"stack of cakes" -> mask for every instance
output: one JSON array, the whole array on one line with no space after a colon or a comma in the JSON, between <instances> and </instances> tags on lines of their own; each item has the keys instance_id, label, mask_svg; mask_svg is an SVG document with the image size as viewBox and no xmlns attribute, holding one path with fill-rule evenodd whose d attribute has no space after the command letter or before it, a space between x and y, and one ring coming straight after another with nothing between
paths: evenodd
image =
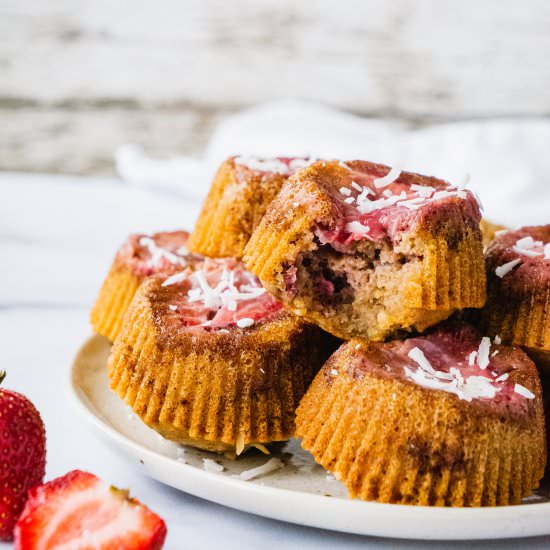
<instances>
[{"instance_id":1,"label":"stack of cakes","mask_svg":"<svg viewBox=\"0 0 550 550\"><path fill-rule=\"evenodd\" d=\"M131 237L117 255L91 316L95 330L114 341L108 367L112 388L150 426L169 439L214 451L234 451L237 455L253 445L267 452L265 445L297 435L316 461L347 485L351 496L381 502L449 506L479 506L517 503L537 487L547 464L542 391L538 369L548 368L550 352L550 226L525 228L517 232L497 231L484 256L479 202L464 186L363 161L331 161L297 158L262 159L235 157L223 163L217 174L190 239L182 232Z\"/></svg>"}]
</instances>

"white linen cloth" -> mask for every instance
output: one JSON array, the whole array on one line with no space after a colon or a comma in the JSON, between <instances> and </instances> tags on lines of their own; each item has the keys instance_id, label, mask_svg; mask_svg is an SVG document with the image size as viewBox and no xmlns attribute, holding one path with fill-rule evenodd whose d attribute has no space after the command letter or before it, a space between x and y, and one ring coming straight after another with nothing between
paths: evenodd
<instances>
[{"instance_id":1,"label":"white linen cloth","mask_svg":"<svg viewBox=\"0 0 550 550\"><path fill-rule=\"evenodd\" d=\"M550 119L507 119L441 124L415 130L395 121L361 118L326 107L294 101L281 101L251 108L228 118L215 130L202 161L180 158L164 162L147 158L143 153L131 146L125 146L118 151L117 164L121 176L130 183L168 188L192 197L202 198L207 190L211 177L219 163L229 155L238 154L258 156L313 156L321 158L363 159L399 166L406 170L439 177L454 182L462 182L467 175L471 176L470 188L477 191L485 208L485 215L493 221L511 226L546 223L550 221Z\"/></svg>"},{"instance_id":2,"label":"white linen cloth","mask_svg":"<svg viewBox=\"0 0 550 550\"><path fill-rule=\"evenodd\" d=\"M454 178L472 174L472 186L479 191L493 220L514 225L547 222L550 203L550 122L536 120L473 122L411 131L395 121L365 120L324 108L290 101L257 107L228 118L216 131L202 161L181 158L174 161L152 161L141 151L127 147L118 152L118 167L127 184L115 179L0 173L0 317L1 367L9 370L5 386L21 391L31 398L43 415L48 435L47 479L77 468L90 470L109 482L126 488L166 519L169 531L167 550L235 549L263 548L308 549L396 548L413 549L514 549L528 546L534 550L550 547L550 537L507 541L456 543L429 543L377 539L341 534L286 524L239 512L181 493L143 476L92 434L76 416L67 398L67 380L73 355L89 333L88 312L117 247L130 232L192 227L216 164L228 154L312 154L328 157L356 157L401 164L406 168Z\"/></svg>"}]
</instances>

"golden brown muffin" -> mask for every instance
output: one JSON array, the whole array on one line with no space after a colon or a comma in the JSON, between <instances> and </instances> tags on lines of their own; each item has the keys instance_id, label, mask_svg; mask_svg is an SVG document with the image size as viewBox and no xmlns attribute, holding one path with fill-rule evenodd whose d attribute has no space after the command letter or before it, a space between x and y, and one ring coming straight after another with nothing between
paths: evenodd
<instances>
[{"instance_id":1,"label":"golden brown muffin","mask_svg":"<svg viewBox=\"0 0 550 550\"><path fill-rule=\"evenodd\" d=\"M482 235L483 245L486 249L492 241L499 233L507 230L508 229L504 226L496 224L488 220L483 218L480 223L480 227Z\"/></svg>"},{"instance_id":2,"label":"golden brown muffin","mask_svg":"<svg viewBox=\"0 0 550 550\"><path fill-rule=\"evenodd\" d=\"M287 439L293 435L295 410L309 384L334 347L333 339L315 326L283 310L281 305L262 288L258 280L235 259L207 260L169 278L155 276L144 282L131 305L109 360L111 387L141 418L146 424L171 440L214 451L242 451L249 446Z\"/></svg>"},{"instance_id":3,"label":"golden brown muffin","mask_svg":"<svg viewBox=\"0 0 550 550\"><path fill-rule=\"evenodd\" d=\"M283 187L252 236L245 250L244 260L248 268L259 277L263 285L292 311L313 321L324 329L341 338L359 337L377 341L396 336L405 331L422 330L450 316L454 310L468 307L479 308L485 303L485 271L479 222L480 214L477 202L471 193L437 179L404 172L396 174L385 166L362 161L340 162L320 161L294 174Z\"/></svg>"},{"instance_id":4,"label":"golden brown muffin","mask_svg":"<svg viewBox=\"0 0 550 550\"><path fill-rule=\"evenodd\" d=\"M481 313L482 325L488 334L498 336L505 342L523 346L540 368L550 369L550 225L526 227L498 235L486 251L486 259L488 283L487 302Z\"/></svg>"},{"instance_id":5,"label":"golden brown muffin","mask_svg":"<svg viewBox=\"0 0 550 550\"><path fill-rule=\"evenodd\" d=\"M186 245L188 237L188 233L184 231L162 232L151 235L137 234L130 235L126 241L118 251L90 314L90 320L94 331L114 341L120 329L123 317L131 302L138 288L145 278L156 273L169 274L182 269L187 265L200 259L195 255L188 252Z\"/></svg>"},{"instance_id":6,"label":"golden brown muffin","mask_svg":"<svg viewBox=\"0 0 550 550\"><path fill-rule=\"evenodd\" d=\"M347 486L351 497L388 503L446 506L487 506L517 504L537 487L545 468L546 450L540 380L535 365L520 348L492 344L472 327L455 323L438 327L425 336L387 343L350 341L342 346L320 370L297 410L297 434L318 463L331 472Z\"/></svg>"},{"instance_id":7,"label":"golden brown muffin","mask_svg":"<svg viewBox=\"0 0 550 550\"><path fill-rule=\"evenodd\" d=\"M250 157L231 157L222 164L215 177L193 232L189 240L189 250L211 257L232 257L241 258L246 244L252 232L263 216L269 204L274 198L287 178L298 169L306 165L310 161L299 158L284 158L262 159Z\"/></svg>"}]
</instances>

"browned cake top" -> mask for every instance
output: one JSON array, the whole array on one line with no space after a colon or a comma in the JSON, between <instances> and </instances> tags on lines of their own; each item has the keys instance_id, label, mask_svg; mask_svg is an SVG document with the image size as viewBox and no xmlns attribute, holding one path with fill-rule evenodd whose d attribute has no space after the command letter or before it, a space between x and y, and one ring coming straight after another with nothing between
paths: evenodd
<instances>
[{"instance_id":1,"label":"browned cake top","mask_svg":"<svg viewBox=\"0 0 550 550\"><path fill-rule=\"evenodd\" d=\"M368 239L376 242L388 236L392 241L400 233L409 229L419 223L429 224L431 218L437 215L439 219L456 217L458 211L462 220L472 227L478 227L481 217L479 204L472 192L463 188L462 184L455 185L439 179L412 173L365 161L340 161L339 166L343 168L334 174L328 189L336 205L337 217L331 227L319 228L319 237L323 243L332 243L347 244L356 240ZM324 160L314 166L322 171Z\"/></svg>"},{"instance_id":2,"label":"browned cake top","mask_svg":"<svg viewBox=\"0 0 550 550\"><path fill-rule=\"evenodd\" d=\"M505 230L498 233L486 252L488 261L488 269L499 278L513 279L518 285L523 286L523 283L537 283L550 284L550 224L541 226L532 226L524 227L515 231L509 231Z\"/></svg>"},{"instance_id":3,"label":"browned cake top","mask_svg":"<svg viewBox=\"0 0 550 550\"><path fill-rule=\"evenodd\" d=\"M527 407L527 403L535 398L537 374L536 367L524 352L518 347L501 345L497 337L493 342L472 326L461 322L448 322L421 336L405 340L385 343L358 343L353 341L347 346L355 346L352 372L357 375L367 372L386 377L399 378L431 390L447 392L466 402L479 401L495 407L503 406L522 409Z\"/></svg>"},{"instance_id":4,"label":"browned cake top","mask_svg":"<svg viewBox=\"0 0 550 550\"><path fill-rule=\"evenodd\" d=\"M152 235L140 234L131 234L116 254L116 263L129 268L137 275L145 277L158 273L168 274L183 268L191 263L201 260L202 258L189 252L186 247L189 234L184 231L175 231L171 232L160 232Z\"/></svg>"},{"instance_id":5,"label":"browned cake top","mask_svg":"<svg viewBox=\"0 0 550 550\"><path fill-rule=\"evenodd\" d=\"M155 315L162 317L165 325L175 329L195 327L210 331L231 327L246 329L282 310L282 304L266 292L257 278L244 268L244 264L233 258L214 259L208 258L165 279L156 293L154 303Z\"/></svg>"}]
</instances>

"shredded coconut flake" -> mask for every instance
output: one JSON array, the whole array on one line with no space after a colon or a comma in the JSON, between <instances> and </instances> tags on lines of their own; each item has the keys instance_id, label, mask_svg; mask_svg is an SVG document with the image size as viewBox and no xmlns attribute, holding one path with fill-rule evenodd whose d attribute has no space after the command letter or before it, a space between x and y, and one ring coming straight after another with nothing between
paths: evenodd
<instances>
[{"instance_id":1,"label":"shredded coconut flake","mask_svg":"<svg viewBox=\"0 0 550 550\"><path fill-rule=\"evenodd\" d=\"M516 383L514 386L514 391L519 394L528 399L533 399L535 398L535 394L533 393L525 387L521 385Z\"/></svg>"},{"instance_id":2,"label":"shredded coconut flake","mask_svg":"<svg viewBox=\"0 0 550 550\"><path fill-rule=\"evenodd\" d=\"M465 189L470 182L471 180L471 175L468 173L466 173L463 178L461 182L458 185L458 189L462 189L461 190Z\"/></svg>"},{"instance_id":3,"label":"shredded coconut flake","mask_svg":"<svg viewBox=\"0 0 550 550\"><path fill-rule=\"evenodd\" d=\"M491 341L489 337L484 336L481 340L478 350L477 357L477 363L481 370L486 369L490 362L489 356L490 352Z\"/></svg>"},{"instance_id":4,"label":"shredded coconut flake","mask_svg":"<svg viewBox=\"0 0 550 550\"><path fill-rule=\"evenodd\" d=\"M341 187L339 190L339 191L342 195L347 196L351 195L351 191L349 188L345 187Z\"/></svg>"},{"instance_id":5,"label":"shredded coconut flake","mask_svg":"<svg viewBox=\"0 0 550 550\"><path fill-rule=\"evenodd\" d=\"M484 207L480 197L477 193L477 192L474 191L473 193L476 200L478 204L480 209L483 213L484 210Z\"/></svg>"},{"instance_id":6,"label":"shredded coconut flake","mask_svg":"<svg viewBox=\"0 0 550 550\"><path fill-rule=\"evenodd\" d=\"M417 184L413 184L409 187L413 190L416 191L420 198L421 197L430 197L434 192L435 191L433 187L420 185Z\"/></svg>"},{"instance_id":7,"label":"shredded coconut flake","mask_svg":"<svg viewBox=\"0 0 550 550\"><path fill-rule=\"evenodd\" d=\"M500 278L502 278L511 271L512 271L514 267L518 265L521 261L521 259L517 258L502 265L497 267L495 270L495 274Z\"/></svg>"},{"instance_id":8,"label":"shredded coconut flake","mask_svg":"<svg viewBox=\"0 0 550 550\"><path fill-rule=\"evenodd\" d=\"M457 395L460 399L468 401L477 398L493 398L500 389L499 387L494 385L495 380L484 376L470 376L465 379L459 369L453 367L449 369L449 372L438 371L434 369L423 353L418 347L411 349L408 355L412 359L417 363L419 368L413 370L407 366L404 367L405 377L410 380L421 386L429 388L443 391ZM480 353L474 352L469 355L468 361L472 366L472 360Z\"/></svg>"},{"instance_id":9,"label":"shredded coconut flake","mask_svg":"<svg viewBox=\"0 0 550 550\"><path fill-rule=\"evenodd\" d=\"M385 187L389 185L398 179L401 173L401 168L394 166L390 170L384 177L374 179L374 184L376 188L381 188Z\"/></svg>"},{"instance_id":10,"label":"shredded coconut flake","mask_svg":"<svg viewBox=\"0 0 550 550\"><path fill-rule=\"evenodd\" d=\"M175 311L179 308L177 307L179 306L171 304L169 305L168 306L169 310L174 311Z\"/></svg>"},{"instance_id":11,"label":"shredded coconut flake","mask_svg":"<svg viewBox=\"0 0 550 550\"><path fill-rule=\"evenodd\" d=\"M273 159L262 159L254 157L249 157L241 156L234 159L235 164L244 166L251 170L276 173L284 175L288 175L291 171L289 166L281 160L275 158Z\"/></svg>"},{"instance_id":12,"label":"shredded coconut flake","mask_svg":"<svg viewBox=\"0 0 550 550\"><path fill-rule=\"evenodd\" d=\"M186 260L180 256L187 254L187 249L181 246L178 250L179 255L157 245L153 238L145 236L140 238L139 245L147 250L151 257L147 260L147 264L154 267L158 266L161 261L165 260L175 265L184 265ZM186 251L182 255L181 251L182 249Z\"/></svg>"},{"instance_id":13,"label":"shredded coconut flake","mask_svg":"<svg viewBox=\"0 0 550 550\"><path fill-rule=\"evenodd\" d=\"M471 352L468 359L468 364L471 366L475 365L476 360L477 356L477 350L476 352L475 350Z\"/></svg>"},{"instance_id":14,"label":"shredded coconut flake","mask_svg":"<svg viewBox=\"0 0 550 550\"><path fill-rule=\"evenodd\" d=\"M338 375L338 371L335 369L331 369L330 373L332 376L336 376Z\"/></svg>"},{"instance_id":15,"label":"shredded coconut flake","mask_svg":"<svg viewBox=\"0 0 550 550\"><path fill-rule=\"evenodd\" d=\"M543 253L523 248L520 248L516 246L513 246L513 250L518 253L529 257L535 257L543 255L541 254Z\"/></svg>"},{"instance_id":16,"label":"shredded coconut flake","mask_svg":"<svg viewBox=\"0 0 550 550\"><path fill-rule=\"evenodd\" d=\"M162 284L163 287L172 285L181 282L187 278L187 273L184 271L175 274L167 278Z\"/></svg>"},{"instance_id":17,"label":"shredded coconut flake","mask_svg":"<svg viewBox=\"0 0 550 550\"><path fill-rule=\"evenodd\" d=\"M366 225L364 225L358 221L353 221L348 223L347 223L345 227L346 231L350 233L364 233L369 231L369 227Z\"/></svg>"},{"instance_id":18,"label":"shredded coconut flake","mask_svg":"<svg viewBox=\"0 0 550 550\"><path fill-rule=\"evenodd\" d=\"M497 334L494 338L493 340L494 344L499 345L503 342L502 341L501 337Z\"/></svg>"},{"instance_id":19,"label":"shredded coconut flake","mask_svg":"<svg viewBox=\"0 0 550 550\"><path fill-rule=\"evenodd\" d=\"M503 229L495 231L494 235L497 237L505 234L509 232L511 230L507 229Z\"/></svg>"},{"instance_id":20,"label":"shredded coconut flake","mask_svg":"<svg viewBox=\"0 0 550 550\"><path fill-rule=\"evenodd\" d=\"M224 471L225 467L214 460L207 458L203 458L203 467L206 471L214 473L220 473Z\"/></svg>"},{"instance_id":21,"label":"shredded coconut flake","mask_svg":"<svg viewBox=\"0 0 550 550\"><path fill-rule=\"evenodd\" d=\"M414 347L409 351L408 356L412 359L418 364L421 369L435 376L442 376L449 381L452 377L447 373L439 372L435 370L425 356L422 350L418 347Z\"/></svg>"},{"instance_id":22,"label":"shredded coconut flake","mask_svg":"<svg viewBox=\"0 0 550 550\"><path fill-rule=\"evenodd\" d=\"M278 458L270 458L266 463L258 467L248 470L243 471L238 476L233 476L242 480L247 481L266 475L270 473L283 467L284 463Z\"/></svg>"},{"instance_id":23,"label":"shredded coconut flake","mask_svg":"<svg viewBox=\"0 0 550 550\"><path fill-rule=\"evenodd\" d=\"M529 257L533 257L544 256L545 259L550 259L550 243L545 244L541 241L535 240L530 236L527 236L516 241L515 245L513 246L513 250L518 253Z\"/></svg>"},{"instance_id":24,"label":"shredded coconut flake","mask_svg":"<svg viewBox=\"0 0 550 550\"><path fill-rule=\"evenodd\" d=\"M233 307L233 302L245 301L255 299L266 292L264 288L250 284L242 284L239 289L235 284L235 274L233 271L224 269L219 281L215 287L210 287L206 278L205 272L201 270L197 270L188 277L194 286L188 292L188 296L189 302L202 302L205 307L212 309L218 309L224 306Z\"/></svg>"},{"instance_id":25,"label":"shredded coconut flake","mask_svg":"<svg viewBox=\"0 0 550 550\"><path fill-rule=\"evenodd\" d=\"M254 325L254 320L250 318L244 317L240 319L236 322L236 323L239 328L247 328L253 325Z\"/></svg>"},{"instance_id":26,"label":"shredded coconut flake","mask_svg":"<svg viewBox=\"0 0 550 550\"><path fill-rule=\"evenodd\" d=\"M360 192L363 191L363 190L362 186L357 183L358 182L352 181L351 184L352 187L356 190Z\"/></svg>"},{"instance_id":27,"label":"shredded coconut flake","mask_svg":"<svg viewBox=\"0 0 550 550\"><path fill-rule=\"evenodd\" d=\"M297 158L293 159L289 162L289 166L292 171L296 171L300 169L304 168L312 164L318 160L315 156L311 156L308 158Z\"/></svg>"}]
</instances>

